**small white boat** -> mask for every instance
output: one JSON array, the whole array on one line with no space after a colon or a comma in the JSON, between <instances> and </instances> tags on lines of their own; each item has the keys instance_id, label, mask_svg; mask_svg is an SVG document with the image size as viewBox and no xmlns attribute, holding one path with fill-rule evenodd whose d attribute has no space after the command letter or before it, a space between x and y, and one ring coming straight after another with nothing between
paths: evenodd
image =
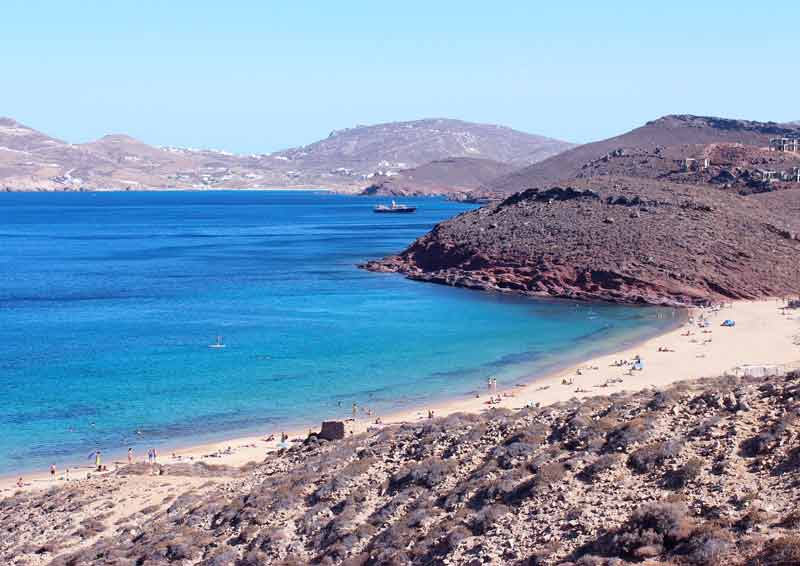
<instances>
[{"instance_id":1,"label":"small white boat","mask_svg":"<svg viewBox=\"0 0 800 566\"><path fill-rule=\"evenodd\" d=\"M382 204L377 205L373 209L375 213L413 213L416 211L416 207L410 206L403 204L398 204L392 199L390 207Z\"/></svg>"},{"instance_id":2,"label":"small white boat","mask_svg":"<svg viewBox=\"0 0 800 566\"><path fill-rule=\"evenodd\" d=\"M217 349L225 348L226 346L223 342L223 337L218 335L216 339L215 343L211 344L207 347Z\"/></svg>"}]
</instances>

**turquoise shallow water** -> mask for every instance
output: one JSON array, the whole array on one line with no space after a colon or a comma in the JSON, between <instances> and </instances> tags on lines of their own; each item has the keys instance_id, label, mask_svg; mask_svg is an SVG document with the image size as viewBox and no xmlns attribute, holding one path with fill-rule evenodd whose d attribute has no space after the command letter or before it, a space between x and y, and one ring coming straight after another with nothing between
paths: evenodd
<instances>
[{"instance_id":1,"label":"turquoise shallow water","mask_svg":"<svg viewBox=\"0 0 800 566\"><path fill-rule=\"evenodd\" d=\"M84 460L96 447L112 453L131 446L172 445L321 421L324 417L346 416L353 401L383 411L462 394L483 386L487 375L497 375L502 387L537 372L662 331L675 323L672 310L595 306L499 296L408 281L398 276L362 272L354 264L399 250L442 220L470 207L437 199L407 200L420 206L417 215L374 215L370 208L379 200L308 192L223 192L0 194L0 436L0 473ZM208 349L216 334L224 335L226 349Z\"/></svg>"}]
</instances>

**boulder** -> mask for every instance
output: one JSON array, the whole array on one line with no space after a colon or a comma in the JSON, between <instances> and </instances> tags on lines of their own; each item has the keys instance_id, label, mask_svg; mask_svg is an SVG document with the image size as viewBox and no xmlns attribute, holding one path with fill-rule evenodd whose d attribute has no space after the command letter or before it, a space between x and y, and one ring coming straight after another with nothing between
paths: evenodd
<instances>
[{"instance_id":1,"label":"boulder","mask_svg":"<svg viewBox=\"0 0 800 566\"><path fill-rule=\"evenodd\" d=\"M321 426L321 430L317 437L330 441L339 440L345 438L345 423L342 421L324 421Z\"/></svg>"}]
</instances>

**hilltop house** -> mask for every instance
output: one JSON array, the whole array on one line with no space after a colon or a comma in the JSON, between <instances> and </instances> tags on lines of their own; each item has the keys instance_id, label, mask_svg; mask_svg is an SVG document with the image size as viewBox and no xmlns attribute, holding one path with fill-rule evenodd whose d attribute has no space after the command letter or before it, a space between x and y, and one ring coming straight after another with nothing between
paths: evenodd
<instances>
[{"instance_id":1,"label":"hilltop house","mask_svg":"<svg viewBox=\"0 0 800 566\"><path fill-rule=\"evenodd\" d=\"M683 160L679 160L682 170L687 172L692 171L706 170L710 167L711 163L709 158L703 158L702 161L698 161L698 159L692 158L684 158Z\"/></svg>"},{"instance_id":2,"label":"hilltop house","mask_svg":"<svg viewBox=\"0 0 800 566\"><path fill-rule=\"evenodd\" d=\"M755 178L762 181L771 183L780 181L787 182L796 182L800 183L800 167L796 167L789 170L783 170L779 171L759 169L755 171Z\"/></svg>"},{"instance_id":3,"label":"hilltop house","mask_svg":"<svg viewBox=\"0 0 800 566\"><path fill-rule=\"evenodd\" d=\"M770 139L770 149L776 151L789 152L793 152L795 153L800 152L800 134L796 135L792 135L787 137L774 138Z\"/></svg>"}]
</instances>

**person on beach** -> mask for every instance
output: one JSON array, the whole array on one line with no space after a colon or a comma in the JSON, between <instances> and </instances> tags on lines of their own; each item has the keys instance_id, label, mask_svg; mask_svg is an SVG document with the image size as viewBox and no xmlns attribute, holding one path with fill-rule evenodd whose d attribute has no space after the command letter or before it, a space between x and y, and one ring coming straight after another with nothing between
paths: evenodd
<instances>
[{"instance_id":1,"label":"person on beach","mask_svg":"<svg viewBox=\"0 0 800 566\"><path fill-rule=\"evenodd\" d=\"M56 468L55 464L51 464L50 471L51 479L55 479L56 473Z\"/></svg>"},{"instance_id":2,"label":"person on beach","mask_svg":"<svg viewBox=\"0 0 800 566\"><path fill-rule=\"evenodd\" d=\"M127 457L128 463L129 465L133 463L133 451L131 447L128 448Z\"/></svg>"},{"instance_id":3,"label":"person on beach","mask_svg":"<svg viewBox=\"0 0 800 566\"><path fill-rule=\"evenodd\" d=\"M23 478L24 477L20 476L17 481L17 486L20 488L24 487L24 483Z\"/></svg>"},{"instance_id":4,"label":"person on beach","mask_svg":"<svg viewBox=\"0 0 800 566\"><path fill-rule=\"evenodd\" d=\"M65 477L64 475L65 481L69 482L70 480L70 470L71 469L67 468L65 470Z\"/></svg>"},{"instance_id":5,"label":"person on beach","mask_svg":"<svg viewBox=\"0 0 800 566\"><path fill-rule=\"evenodd\" d=\"M154 446L152 449L153 461L153 463L157 463L157 451Z\"/></svg>"},{"instance_id":6,"label":"person on beach","mask_svg":"<svg viewBox=\"0 0 800 566\"><path fill-rule=\"evenodd\" d=\"M97 470L98 471L102 471L101 458L101 452L102 451L98 450L95 453L95 466Z\"/></svg>"}]
</instances>

